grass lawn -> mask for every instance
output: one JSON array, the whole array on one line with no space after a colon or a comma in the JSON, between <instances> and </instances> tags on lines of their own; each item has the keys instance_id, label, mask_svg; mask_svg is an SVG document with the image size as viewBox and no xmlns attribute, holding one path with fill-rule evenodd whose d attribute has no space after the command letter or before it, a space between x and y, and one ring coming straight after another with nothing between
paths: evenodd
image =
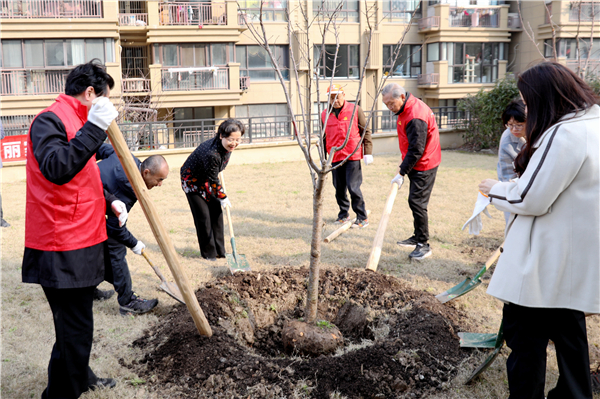
<instances>
[{"instance_id":1,"label":"grass lawn","mask_svg":"<svg viewBox=\"0 0 600 399\"><path fill-rule=\"evenodd\" d=\"M412 236L412 216L407 203L408 187L402 187L397 197L387 230L378 271L405 279L415 288L437 294L476 272L503 240L504 218L501 212L490 206L491 219L483 218L483 231L477 238L460 229L471 214L477 195L477 185L482 179L496 176L496 156L445 151L429 206L431 244L434 255L421 262L410 262L408 251L397 246L395 242ZM254 270L309 265L312 215L312 186L305 162L233 165L225 171L238 252L246 255ZM1 262L2 337L0 395L4 398L37 398L46 386L48 362L54 338L51 313L40 286L21 283L21 266L24 242L25 202L25 181L2 184L4 218L13 226L0 229L2 244ZM160 303L152 314L136 317L123 317L119 315L116 297L94 305L95 331L91 366L98 376L118 378L120 384L113 390L87 393L84 398L161 398L165 396L147 390L152 381L144 381L118 363L121 358L127 363L142 356L129 345L148 327L161 321L161 316L169 312L174 300L157 289L159 281L145 259L128 251L127 256L136 293L145 298L159 297ZM171 165L171 174L162 186L149 192L179 254L182 267L195 289L212 278L228 273L225 261L205 262L200 256L193 220L179 181L179 165ZM337 265L350 268L365 268L389 188L391 178L395 175L399 156L375 156L375 163L364 168L362 189L367 206L371 210L370 227L361 230L351 229L329 244L323 244L322 257L323 267ZM505 362L509 350L505 348L493 366L474 385L466 386L462 384L472 370L470 366L460 370L450 390L439 394L438 398L508 398ZM447 304L465 310L478 332L496 332L500 324L502 304L484 292L490 277L488 273L483 285L467 295ZM128 226L133 234L147 245L147 251L169 280L173 280L139 205L131 211ZM338 209L329 175L325 197L325 236L333 231ZM588 317L588 331L592 364L598 365L600 357L599 317ZM548 352L547 390L554 386L557 376L556 359L551 346ZM488 352L475 353L482 361ZM104 282L99 288L113 288Z\"/></svg>"}]
</instances>

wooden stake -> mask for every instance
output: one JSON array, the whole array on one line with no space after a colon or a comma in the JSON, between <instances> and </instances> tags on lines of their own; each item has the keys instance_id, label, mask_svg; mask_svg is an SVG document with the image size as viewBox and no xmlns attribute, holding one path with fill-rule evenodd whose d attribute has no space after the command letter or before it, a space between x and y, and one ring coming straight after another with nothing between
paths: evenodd
<instances>
[{"instance_id":1,"label":"wooden stake","mask_svg":"<svg viewBox=\"0 0 600 399\"><path fill-rule=\"evenodd\" d=\"M384 236L397 193L399 189L398 183L394 182L391 186L380 222L376 234L373 244L372 249L366 268L375 271L377 270L378 264L380 258Z\"/></svg>"},{"instance_id":2,"label":"wooden stake","mask_svg":"<svg viewBox=\"0 0 600 399\"><path fill-rule=\"evenodd\" d=\"M171 271L177 285L184 299L188 309L200 334L208 337L212 336L212 331L186 276L181 269L176 251L170 238L160 219L159 215L149 196L147 188L128 148L125 140L116 122L113 121L107 131L110 140L139 201L156 239Z\"/></svg>"},{"instance_id":3,"label":"wooden stake","mask_svg":"<svg viewBox=\"0 0 600 399\"><path fill-rule=\"evenodd\" d=\"M348 230L356 220L356 218L345 223L340 227L329 235L324 240L325 243L329 243L332 241L344 232ZM372 211L368 210L367 209L367 217L371 212Z\"/></svg>"}]
</instances>

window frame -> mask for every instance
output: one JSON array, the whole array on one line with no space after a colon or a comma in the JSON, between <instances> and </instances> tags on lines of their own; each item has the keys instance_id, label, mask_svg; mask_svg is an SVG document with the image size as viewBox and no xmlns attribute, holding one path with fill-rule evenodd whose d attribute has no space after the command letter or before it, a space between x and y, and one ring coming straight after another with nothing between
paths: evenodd
<instances>
[{"instance_id":1,"label":"window frame","mask_svg":"<svg viewBox=\"0 0 600 399\"><path fill-rule=\"evenodd\" d=\"M265 2L265 6L262 7L263 22L272 23L278 23L287 22L288 0L280 0L282 6L280 7L270 6L269 2ZM238 5L240 13L243 13L247 15L249 23L258 22L259 20L258 16L261 11L261 7L247 7L247 5L249 0L239 0ZM276 20L275 17L277 15L282 15L282 20ZM272 15L272 19L265 19L265 16L270 16L268 15Z\"/></svg>"},{"instance_id":2,"label":"window frame","mask_svg":"<svg viewBox=\"0 0 600 399\"><path fill-rule=\"evenodd\" d=\"M182 46L191 46L194 50L192 57L195 61L197 48L204 47L204 49L206 64L204 67L225 67L230 63L235 61L231 59L231 52L227 46L235 46L233 42L214 43L198 42L181 42L179 43L159 43L155 46L153 46L153 56L154 62L163 66L164 67L193 67L195 66L182 64ZM164 50L165 46L172 46L170 45L176 46L177 55L176 56L177 65L164 65ZM225 52L226 62L223 64L214 64L213 61L214 60L213 45L217 45L222 44L226 45Z\"/></svg>"},{"instance_id":3,"label":"window frame","mask_svg":"<svg viewBox=\"0 0 600 399\"><path fill-rule=\"evenodd\" d=\"M414 19L421 18L422 12L422 2L419 0L382 0L383 20L387 22L406 23L411 22L411 17L413 12L415 12ZM413 6L416 4L416 7L406 7L405 9L401 10L399 8L393 9L394 3L397 8L399 4L406 4L411 2ZM401 16L394 16L398 14L405 14Z\"/></svg>"},{"instance_id":4,"label":"window frame","mask_svg":"<svg viewBox=\"0 0 600 399\"><path fill-rule=\"evenodd\" d=\"M240 77L245 76L249 76L252 82L270 82L279 80L275 69L270 60L266 60L272 65L269 67L249 67L248 47L261 47L257 45L235 45L235 52L236 62L240 64ZM284 79L288 82L290 73L289 46L285 45L270 45L276 59L281 62L278 63ZM273 75L273 79L264 79L252 78L249 73L252 71L258 72L263 71L272 71ZM238 50L243 48L244 52L245 62L245 68L242 60L238 60Z\"/></svg>"},{"instance_id":5,"label":"window frame","mask_svg":"<svg viewBox=\"0 0 600 399\"><path fill-rule=\"evenodd\" d=\"M504 46L504 42L448 42L448 45L452 46L452 50L447 52L447 54L452 54L452 57L448 56L448 72L449 84L488 84L497 82L498 78L498 66L500 59L500 46ZM481 61L475 64L476 68L478 65L480 69L479 75L476 75L477 80L472 82L454 82L454 68L462 68L463 81L464 79L464 69L466 66L466 46L469 44L480 44ZM462 63L455 63L455 58L457 45L462 45ZM491 68L490 73L490 82L483 82L483 67ZM491 53L491 59L487 60L485 57L486 46L492 46ZM494 46L498 50L494 52Z\"/></svg>"},{"instance_id":6,"label":"window frame","mask_svg":"<svg viewBox=\"0 0 600 399\"><path fill-rule=\"evenodd\" d=\"M114 51L114 38L69 38L61 39L49 38L47 39L4 39L0 40L0 66L3 66L5 62L2 55L4 41L19 41L21 48L21 55L22 67L10 67L4 68L5 70L20 69L45 70L58 70L71 69L80 64L75 64L69 65L67 57L67 41L76 40L84 40L84 59L86 63L94 59L88 57L88 44L87 40L102 40L103 42L104 56L103 65L107 63L114 63L116 58ZM63 65L57 66L47 66L47 41L61 41L63 48ZM31 40L42 41L42 53L40 58L43 65L39 66L27 66L28 58L27 60L25 41L29 41ZM109 56L113 59L109 62ZM112 40L112 45L110 44L110 40Z\"/></svg>"},{"instance_id":7,"label":"window frame","mask_svg":"<svg viewBox=\"0 0 600 399\"><path fill-rule=\"evenodd\" d=\"M391 74L391 77L404 78L418 78L418 75L422 74L423 68L423 53L422 44L417 44L408 43L400 45L401 47L410 46L409 51L409 55L410 59L409 64L409 75L397 75L394 71L398 65L402 64L407 61L401 63L399 62L400 54L397 60L398 63L394 65L390 64L394 55L397 50L394 49L399 46L395 44L384 44L383 46L382 53L385 53L385 47L389 47L390 57L386 60L384 56L383 63L383 73ZM420 72L413 74L413 68L418 68ZM414 60L418 57L418 62Z\"/></svg>"},{"instance_id":8,"label":"window frame","mask_svg":"<svg viewBox=\"0 0 600 399\"><path fill-rule=\"evenodd\" d=\"M339 52L343 51L341 47L345 47L346 55L348 62L346 69L346 76L340 75L334 76L334 79L360 79L361 70L360 67L360 45L356 44L339 44L340 48L338 54L339 59ZM325 44L325 51L319 51L319 57L314 52L322 45L313 45L313 54L316 72L318 72L320 79L329 79L332 77L325 74L327 66L325 61L325 57L327 53L327 47L334 47L337 45L331 45ZM356 48L357 59L356 60L356 64L352 64L352 48ZM357 76L350 76L350 70L356 67ZM318 59L318 66L317 63L317 57Z\"/></svg>"},{"instance_id":9,"label":"window frame","mask_svg":"<svg viewBox=\"0 0 600 399\"><path fill-rule=\"evenodd\" d=\"M329 1L330 1L332 5L337 2L337 0L313 0L312 4L313 8L313 17L317 17L321 20L329 19L334 12L336 13L335 21L339 22L352 23L356 23L360 22L360 5L361 1L356 0L356 9L350 8L346 8L349 3L347 0L342 2L345 8L338 9L337 7L331 8L320 8L320 7L324 1L326 6ZM350 15L355 14L357 15Z\"/></svg>"}]
</instances>

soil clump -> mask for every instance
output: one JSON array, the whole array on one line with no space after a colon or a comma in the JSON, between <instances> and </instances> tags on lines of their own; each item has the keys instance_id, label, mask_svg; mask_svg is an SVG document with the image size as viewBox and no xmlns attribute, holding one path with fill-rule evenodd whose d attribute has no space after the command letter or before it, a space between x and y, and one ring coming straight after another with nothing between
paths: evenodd
<instances>
[{"instance_id":1,"label":"soil clump","mask_svg":"<svg viewBox=\"0 0 600 399\"><path fill-rule=\"evenodd\" d=\"M316 357L290 356L285 353L282 337L284 323L302 318L308 273L307 268L281 268L274 272L253 272L224 277L206 284L195 293L213 331L213 337L207 338L199 335L185 305L176 305L170 314L133 344L145 351L146 355L138 362L126 365L151 382L155 390L169 389L180 397L209 398L422 398L446 388L457 371L457 367L469 354L460 350L457 332L466 328L466 316L456 309L439 303L432 294L412 289L404 282L393 277L362 270L337 268L321 272L319 292L319 318L324 329L332 323L343 333L344 345L333 354Z\"/></svg>"}]
</instances>

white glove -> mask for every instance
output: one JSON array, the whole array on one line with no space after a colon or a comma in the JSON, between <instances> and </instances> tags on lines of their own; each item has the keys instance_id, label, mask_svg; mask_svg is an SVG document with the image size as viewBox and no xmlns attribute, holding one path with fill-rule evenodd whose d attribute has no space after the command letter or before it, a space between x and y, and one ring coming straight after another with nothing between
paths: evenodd
<instances>
[{"instance_id":1,"label":"white glove","mask_svg":"<svg viewBox=\"0 0 600 399\"><path fill-rule=\"evenodd\" d=\"M482 228L482 221L481 214L482 212L486 214L490 219L491 217L487 209L490 202L488 197L485 196L479 192L478 196L473 213L470 219L463 225L462 230L469 226L469 234L477 235L481 232Z\"/></svg>"},{"instance_id":2,"label":"white glove","mask_svg":"<svg viewBox=\"0 0 600 399\"><path fill-rule=\"evenodd\" d=\"M111 207L113 212L118 218L119 222L119 226L122 227L126 222L128 218L128 213L125 205L122 201L118 200L111 202Z\"/></svg>"},{"instance_id":3,"label":"white glove","mask_svg":"<svg viewBox=\"0 0 600 399\"><path fill-rule=\"evenodd\" d=\"M402 175L398 174L391 180L392 185L393 183L397 183L398 185L398 189L400 189L401 188L403 184L404 178Z\"/></svg>"},{"instance_id":4,"label":"white glove","mask_svg":"<svg viewBox=\"0 0 600 399\"><path fill-rule=\"evenodd\" d=\"M228 208L232 208L232 205L228 197L227 197L223 199L219 199L220 202L222 207L225 208L230 207Z\"/></svg>"},{"instance_id":5,"label":"white glove","mask_svg":"<svg viewBox=\"0 0 600 399\"><path fill-rule=\"evenodd\" d=\"M114 106L110 101L108 97L100 97L92 106L88 114L88 121L100 128L104 131L106 131L113 120L117 118L118 112Z\"/></svg>"},{"instance_id":6,"label":"white glove","mask_svg":"<svg viewBox=\"0 0 600 399\"><path fill-rule=\"evenodd\" d=\"M140 255L142 254L142 250L145 249L146 246L145 245L142 241L138 240L137 244L132 248L132 250L135 254Z\"/></svg>"},{"instance_id":7,"label":"white glove","mask_svg":"<svg viewBox=\"0 0 600 399\"><path fill-rule=\"evenodd\" d=\"M364 159L365 165L370 165L374 160L373 155L364 155Z\"/></svg>"}]
</instances>

